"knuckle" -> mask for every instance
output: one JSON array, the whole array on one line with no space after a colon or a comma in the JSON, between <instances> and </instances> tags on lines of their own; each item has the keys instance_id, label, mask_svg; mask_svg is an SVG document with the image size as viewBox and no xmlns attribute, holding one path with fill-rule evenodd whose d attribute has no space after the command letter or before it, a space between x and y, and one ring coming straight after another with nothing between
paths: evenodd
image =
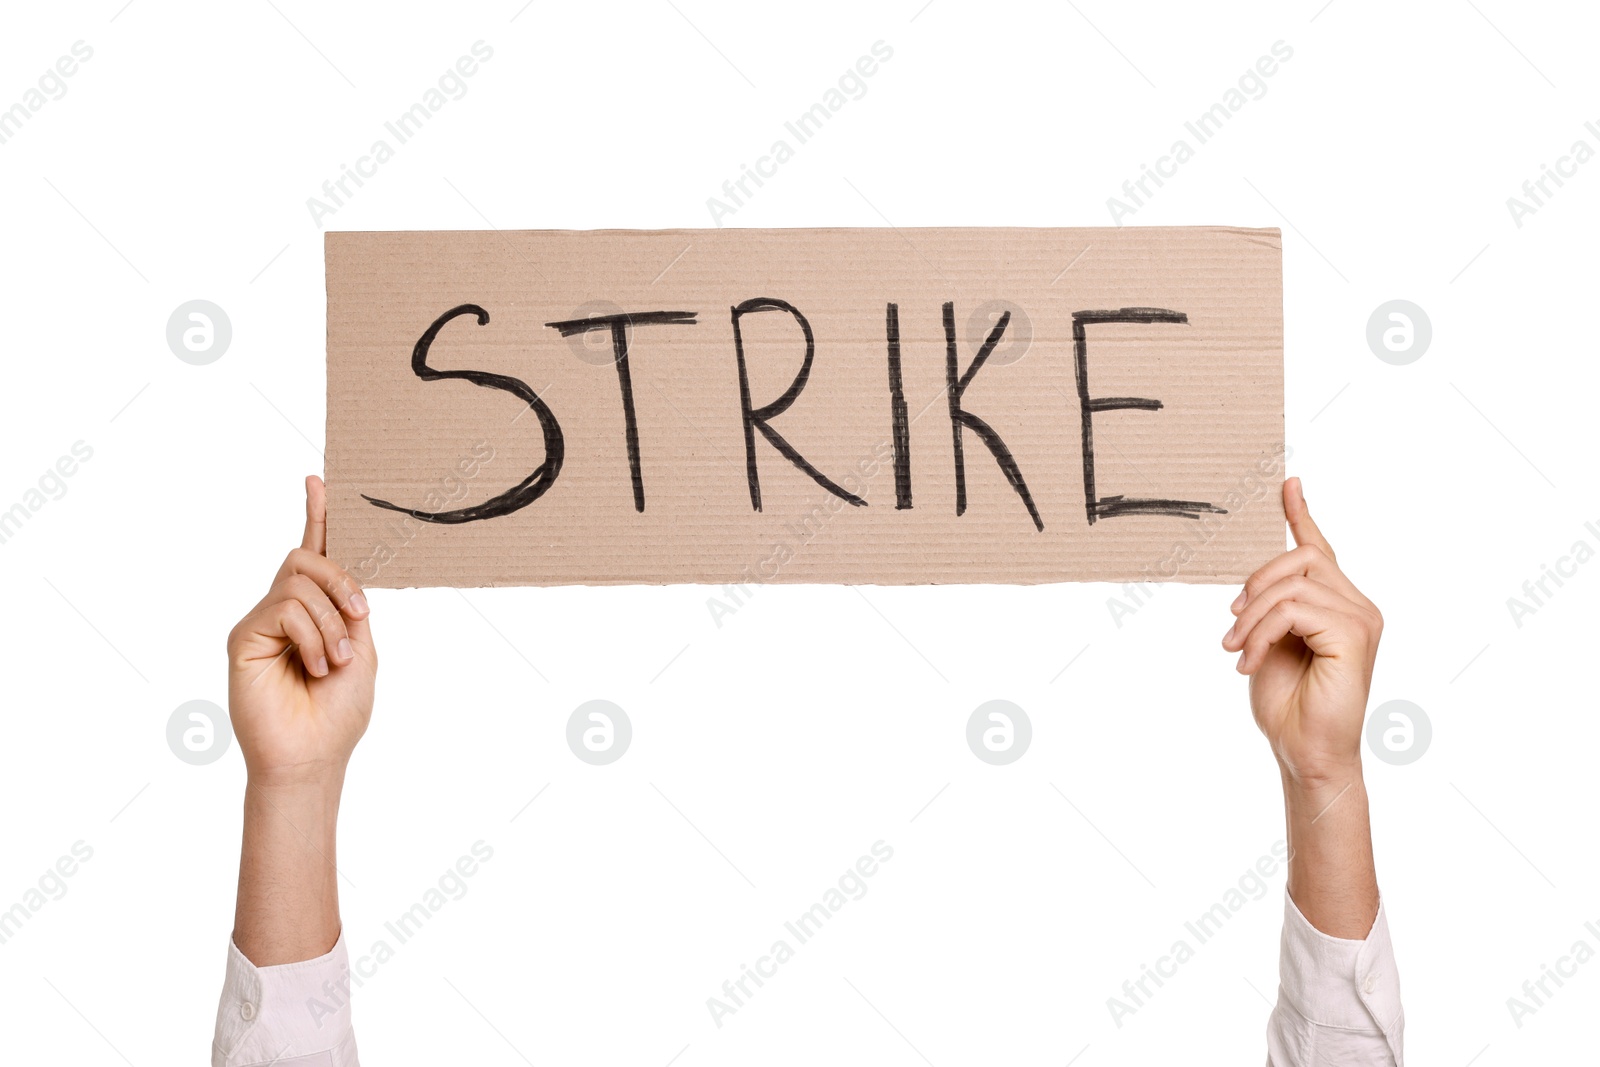
<instances>
[{"instance_id":1,"label":"knuckle","mask_svg":"<svg viewBox=\"0 0 1600 1067\"><path fill-rule=\"evenodd\" d=\"M344 635L344 625L340 611L325 598L313 601L310 610L313 621L318 628L333 639Z\"/></svg>"},{"instance_id":2,"label":"knuckle","mask_svg":"<svg viewBox=\"0 0 1600 1067\"><path fill-rule=\"evenodd\" d=\"M308 609L314 617L318 617L326 611L325 602L325 592L319 584L309 576L298 574L291 580L295 596L305 602Z\"/></svg>"},{"instance_id":3,"label":"knuckle","mask_svg":"<svg viewBox=\"0 0 1600 1067\"><path fill-rule=\"evenodd\" d=\"M322 557L311 551L301 548L291 553L290 568L296 575L305 578L314 585L326 591L336 586L338 580L332 576L327 561Z\"/></svg>"},{"instance_id":4,"label":"knuckle","mask_svg":"<svg viewBox=\"0 0 1600 1067\"><path fill-rule=\"evenodd\" d=\"M360 587L343 568L325 559L318 571L317 582L329 595L341 601L347 600L351 593Z\"/></svg>"},{"instance_id":5,"label":"knuckle","mask_svg":"<svg viewBox=\"0 0 1600 1067\"><path fill-rule=\"evenodd\" d=\"M302 629L302 624L306 619L306 613L299 601L291 598L280 601L275 608L275 612L279 623L286 631Z\"/></svg>"}]
</instances>

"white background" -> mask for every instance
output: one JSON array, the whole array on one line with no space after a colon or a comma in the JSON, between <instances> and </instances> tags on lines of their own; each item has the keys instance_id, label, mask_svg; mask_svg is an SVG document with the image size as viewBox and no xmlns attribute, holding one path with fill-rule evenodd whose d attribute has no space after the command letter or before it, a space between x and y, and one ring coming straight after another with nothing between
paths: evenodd
<instances>
[{"instance_id":1,"label":"white background","mask_svg":"<svg viewBox=\"0 0 1600 1067\"><path fill-rule=\"evenodd\" d=\"M1106 225L1107 203L1281 39L1294 57L1129 223L1281 226L1285 232L1288 440L1312 505L1351 575L1388 617L1372 702L1414 700L1434 723L1431 750L1408 767L1367 759L1379 872L1402 973L1412 1063L1483 1066L1592 1058L1600 962L1589 964L1519 1029L1505 1002L1600 920L1600 866L1593 845L1596 700L1588 680L1600 563L1589 564L1517 628L1505 603L1600 520L1594 477L1593 241L1600 162L1584 168L1519 229L1505 200L1591 132L1596 17L1580 5L1350 0L1230 4L823 3L783 9L700 0L598 6L515 0L379 6L110 0L8 8L0 44L0 106L10 106L79 39L94 55L0 152L6 337L1 509L12 506L80 439L94 455L0 552L5 677L0 908L11 906L79 839L94 855L0 952L0 1061L146 1065L205 1061L231 921L244 770L237 754L194 768L167 750L167 717L185 700L225 701L224 637L300 536L302 475L321 469L324 304L320 233L305 204L481 38L494 59L326 225L348 229L710 226L706 202L881 39L894 57L729 223L758 226ZM703 588L374 592L381 667L376 715L349 774L339 845L344 922L357 956L481 839L495 856L359 993L357 1028L365 1062L729 1064L749 1062L1130 1064L1259 1061L1276 974L1282 876L1118 1028L1105 1005L1282 836L1277 774L1220 642L1234 588L1167 586L1119 627L1106 608L1113 586L1028 588L764 588L717 628ZM895 855L830 925L719 1030L704 1004L880 838ZM1017 701L1034 721L1032 750L1005 769L981 764L964 744L967 715L993 697ZM628 709L634 746L608 768L581 764L563 742L568 714L598 696ZM166 347L167 316L194 297L225 308L235 337L219 362L190 367ZM1381 363L1364 340L1372 309L1400 297L1432 317L1433 346L1410 366Z\"/></svg>"}]
</instances>

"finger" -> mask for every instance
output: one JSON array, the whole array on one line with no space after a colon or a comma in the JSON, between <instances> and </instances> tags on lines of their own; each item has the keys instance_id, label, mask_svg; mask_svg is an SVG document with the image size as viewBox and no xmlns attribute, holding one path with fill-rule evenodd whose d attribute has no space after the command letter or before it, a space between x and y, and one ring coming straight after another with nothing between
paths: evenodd
<instances>
[{"instance_id":1,"label":"finger","mask_svg":"<svg viewBox=\"0 0 1600 1067\"><path fill-rule=\"evenodd\" d=\"M1326 607L1293 600L1282 600L1275 604L1246 637L1236 668L1240 674L1251 675L1264 663L1271 648L1291 633L1300 637L1315 655L1328 646L1327 638L1347 617Z\"/></svg>"},{"instance_id":2,"label":"finger","mask_svg":"<svg viewBox=\"0 0 1600 1067\"><path fill-rule=\"evenodd\" d=\"M1246 606L1266 589L1292 575L1304 575L1338 592L1359 604L1370 607L1370 603L1327 555L1317 546L1303 545L1278 556L1261 567L1247 579L1240 594L1231 607L1235 615L1240 614Z\"/></svg>"},{"instance_id":3,"label":"finger","mask_svg":"<svg viewBox=\"0 0 1600 1067\"><path fill-rule=\"evenodd\" d=\"M1284 485L1284 499L1285 515L1297 545L1313 545L1325 553L1330 560L1336 560L1336 554L1312 518L1305 500L1302 481L1298 476L1287 480Z\"/></svg>"},{"instance_id":4,"label":"finger","mask_svg":"<svg viewBox=\"0 0 1600 1067\"><path fill-rule=\"evenodd\" d=\"M324 591L306 575L292 575L275 589L278 598L292 598L302 605L319 630L329 661L338 666L345 666L353 660L353 649L343 617Z\"/></svg>"},{"instance_id":5,"label":"finger","mask_svg":"<svg viewBox=\"0 0 1600 1067\"><path fill-rule=\"evenodd\" d=\"M356 653L362 657L367 663L375 668L376 664L376 652L369 621L365 618L358 618L347 622L346 627L352 644Z\"/></svg>"},{"instance_id":6,"label":"finger","mask_svg":"<svg viewBox=\"0 0 1600 1067\"><path fill-rule=\"evenodd\" d=\"M1248 636L1280 602L1291 600L1315 605L1337 611L1353 606L1336 592L1311 578L1300 574L1291 574L1270 586L1251 599L1222 640L1223 648L1232 651L1242 649Z\"/></svg>"},{"instance_id":7,"label":"finger","mask_svg":"<svg viewBox=\"0 0 1600 1067\"><path fill-rule=\"evenodd\" d=\"M365 617L371 611L358 581L340 566L325 556L301 547L289 553L275 580L275 584L295 575L304 575L314 581L332 600L339 610L352 619Z\"/></svg>"},{"instance_id":8,"label":"finger","mask_svg":"<svg viewBox=\"0 0 1600 1067\"><path fill-rule=\"evenodd\" d=\"M306 477L306 521L301 548L319 555L325 554L326 544L326 493L324 484L318 476L313 475Z\"/></svg>"},{"instance_id":9,"label":"finger","mask_svg":"<svg viewBox=\"0 0 1600 1067\"><path fill-rule=\"evenodd\" d=\"M317 677L325 677L330 671L326 647L321 633L302 602L291 599L279 602L272 610L271 620L281 636L297 647L299 655L307 673Z\"/></svg>"}]
</instances>

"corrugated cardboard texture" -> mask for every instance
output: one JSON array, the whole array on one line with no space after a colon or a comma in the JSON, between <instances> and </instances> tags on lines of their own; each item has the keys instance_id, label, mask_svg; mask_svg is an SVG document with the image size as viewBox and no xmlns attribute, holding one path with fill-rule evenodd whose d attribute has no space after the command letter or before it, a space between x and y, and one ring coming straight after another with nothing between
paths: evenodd
<instances>
[{"instance_id":1,"label":"corrugated cardboard texture","mask_svg":"<svg viewBox=\"0 0 1600 1067\"><path fill-rule=\"evenodd\" d=\"M329 554L371 586L664 583L1034 583L1075 580L1237 582L1283 548L1283 349L1280 231L1200 227L1097 229L870 229L331 233L327 234ZM803 315L814 336L814 360L802 390L769 426L814 468L865 505L846 502L784 456L757 425L751 428L761 507L753 508L733 308L763 298L786 302ZM798 318L783 310L750 310L738 319L752 410L784 396L801 369L806 343ZM648 312L693 312L693 323L636 321L626 333L639 477L634 481L621 380L609 329L565 335L549 323ZM1098 520L1089 522L1074 313L1126 310L1153 321L1082 324L1086 395L1111 400L1090 413ZM546 491L521 509L478 521L432 522L369 501L434 514L480 508L541 470ZM482 382L414 374L414 347L440 316L467 303L484 309L445 322L424 355L427 369L507 376ZM1006 312L1010 315L987 359L962 392L958 409L975 418L953 419L946 374L953 331L959 382ZM887 305L897 305L904 435L897 450ZM553 482L541 414L507 378L546 403L564 444ZM985 441L985 425L1005 443L1043 529ZM1194 502L1218 510L1152 514L1135 499ZM966 510L958 516L954 424L961 421ZM908 456L910 508L897 473L897 456Z\"/></svg>"}]
</instances>

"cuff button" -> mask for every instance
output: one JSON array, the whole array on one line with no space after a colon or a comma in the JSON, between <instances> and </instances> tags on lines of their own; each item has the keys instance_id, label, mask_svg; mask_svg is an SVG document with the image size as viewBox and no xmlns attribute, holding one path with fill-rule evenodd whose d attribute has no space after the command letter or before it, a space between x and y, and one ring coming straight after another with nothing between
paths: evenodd
<instances>
[{"instance_id":1,"label":"cuff button","mask_svg":"<svg viewBox=\"0 0 1600 1067\"><path fill-rule=\"evenodd\" d=\"M239 1012L242 1019L246 1021L252 1021L256 1017L257 1011L256 1006L248 1000L240 1004Z\"/></svg>"}]
</instances>

